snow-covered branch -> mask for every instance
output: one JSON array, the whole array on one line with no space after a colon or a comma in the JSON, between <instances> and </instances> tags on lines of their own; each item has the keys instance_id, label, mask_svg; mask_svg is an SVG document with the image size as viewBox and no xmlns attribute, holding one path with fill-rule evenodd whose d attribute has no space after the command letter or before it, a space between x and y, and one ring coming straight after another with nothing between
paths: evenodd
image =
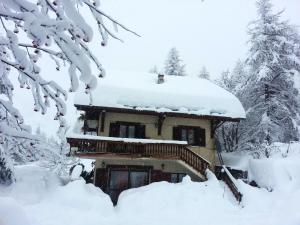
<instances>
[{"instance_id":1,"label":"snow-covered branch","mask_svg":"<svg viewBox=\"0 0 300 225\"><path fill-rule=\"evenodd\" d=\"M23 124L23 119L19 112L14 108L12 103L13 87L10 76L17 74L19 83L21 88L25 87L31 90L34 101L34 111L39 111L43 114L47 112L47 108L50 107L50 101L55 104L57 111L54 119L59 121L60 129L65 129L66 125L64 118L66 111L65 101L68 97L64 87L60 87L56 82L43 79L43 72L38 65L40 59L43 55L55 61L56 70L60 70L60 65L67 65L71 82L71 86L68 91L76 91L81 81L86 87L85 93L89 94L96 87L98 77L92 73L92 67L97 68L99 77L105 76L105 72L101 64L90 50L88 43L92 41L93 37L93 29L83 13L84 11L91 14L98 26L99 31L102 38L102 46L106 45L109 37L116 39L121 40L116 34L119 28L138 36L138 34L132 31L102 11L99 4L98 0L2 0L0 3L0 45L0 137L5 149L18 149L14 147L7 146L19 141L20 145L17 147L32 149L34 138L30 133L30 129ZM115 29L111 31L105 23L111 23ZM18 73L9 73L13 69ZM23 144L24 140L27 144Z\"/></svg>"},{"instance_id":2,"label":"snow-covered branch","mask_svg":"<svg viewBox=\"0 0 300 225\"><path fill-rule=\"evenodd\" d=\"M40 75L40 69L36 64L39 58L44 53L54 60L58 71L60 66L59 60L69 63L70 68L71 86L70 91L77 91L79 80L85 83L87 93L96 86L96 77L92 75L90 62L94 63L99 71L99 77L104 76L105 72L101 64L92 53L85 42L91 42L93 35L93 29L85 20L80 11L85 5L89 9L98 24L105 32L100 32L102 36L102 42L107 43L108 36L121 40L111 31L107 27L104 23L102 17L111 22L113 25L132 33L138 35L99 9L99 3L95 1L85 0L79 2L71 0L57 0L53 1L45 0L32 1L26 0L21 1L17 0L10 1L6 0L0 4L0 17L3 29L7 35L1 37L0 45L3 47L0 62L9 67L16 69L19 73L19 78L20 86L31 88L35 103L34 110L44 113L49 105L49 98L54 101L57 108L57 114L55 119L59 119L62 127L63 123L60 117L64 115L66 110L63 101L60 96L67 97L66 92L53 81L45 81ZM21 35L18 34L26 34L28 40L32 41L32 44L18 42Z\"/></svg>"}]
</instances>

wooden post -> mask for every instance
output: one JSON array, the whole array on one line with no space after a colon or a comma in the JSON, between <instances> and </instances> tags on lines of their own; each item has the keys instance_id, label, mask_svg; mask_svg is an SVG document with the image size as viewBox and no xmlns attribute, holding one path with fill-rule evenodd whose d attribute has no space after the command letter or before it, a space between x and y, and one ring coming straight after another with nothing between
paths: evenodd
<instances>
[{"instance_id":1,"label":"wooden post","mask_svg":"<svg viewBox=\"0 0 300 225\"><path fill-rule=\"evenodd\" d=\"M100 117L101 115L101 120L100 118L101 122L100 132L104 132L105 124L105 119L106 111L104 110L102 110L101 113Z\"/></svg>"},{"instance_id":2,"label":"wooden post","mask_svg":"<svg viewBox=\"0 0 300 225\"><path fill-rule=\"evenodd\" d=\"M158 133L159 137L161 134L163 123L166 117L166 114L162 113L160 113L158 117Z\"/></svg>"}]
</instances>

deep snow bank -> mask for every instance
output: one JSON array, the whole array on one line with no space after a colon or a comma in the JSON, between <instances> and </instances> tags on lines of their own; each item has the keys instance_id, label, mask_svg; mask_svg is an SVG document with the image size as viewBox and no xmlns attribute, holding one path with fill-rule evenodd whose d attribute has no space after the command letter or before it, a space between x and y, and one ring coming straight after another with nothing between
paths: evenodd
<instances>
[{"instance_id":1,"label":"deep snow bank","mask_svg":"<svg viewBox=\"0 0 300 225\"><path fill-rule=\"evenodd\" d=\"M276 190L286 189L286 191L290 191L296 189L300 189L300 142L291 142L290 144L282 143L273 143L271 156L268 158L253 159L250 153L241 152L229 153L222 153L223 159L226 165L236 169L247 170L248 172L248 177L250 181L254 180L259 186L270 190L278 189Z\"/></svg>"},{"instance_id":2,"label":"deep snow bank","mask_svg":"<svg viewBox=\"0 0 300 225\"><path fill-rule=\"evenodd\" d=\"M189 178L185 178L183 182L178 184L173 184L165 182L156 183L143 187L126 191L121 194L118 206L114 208L108 196L99 189L90 184L85 184L83 180L77 180L64 185L58 177L44 169L34 166L16 167L18 182L10 187L0 189L0 225L65 225L69 224L76 225L97 225L101 224L110 225L160 225L177 225L187 224L196 225L200 224L213 225L283 225L300 225L300 215L298 211L298 204L300 200L300 189L294 185L289 191L285 190L269 192L265 189L254 188L239 181L239 186L244 195L243 206L237 205L225 185L217 181L213 174L209 173L209 181L200 183L191 182Z\"/></svg>"},{"instance_id":3,"label":"deep snow bank","mask_svg":"<svg viewBox=\"0 0 300 225\"><path fill-rule=\"evenodd\" d=\"M19 203L14 199L10 197L8 197L0 196L0 224L3 225L30 225L32 224L29 220L28 216L27 216L25 211L21 204Z\"/></svg>"},{"instance_id":4,"label":"deep snow bank","mask_svg":"<svg viewBox=\"0 0 300 225\"><path fill-rule=\"evenodd\" d=\"M219 181L212 177L210 180L204 183L200 183L192 182L189 177L185 177L182 183L176 184L165 182L154 183L144 187L129 190L121 193L118 204L116 208L119 217L127 224L141 224L141 221L148 221L147 224L215 224L214 220L220 224L221 220L219 220L213 215L220 213L224 215L224 212L238 213L239 208L236 204L229 201ZM224 221L224 224L235 219L231 217L228 221ZM222 220L225 219L222 215Z\"/></svg>"},{"instance_id":5,"label":"deep snow bank","mask_svg":"<svg viewBox=\"0 0 300 225\"><path fill-rule=\"evenodd\" d=\"M107 217L111 217L114 209L109 197L100 190L91 184L85 184L84 180L78 180L71 182L63 186L61 180L54 174L43 168L36 166L18 166L16 169L16 176L17 182L13 185L7 188L0 188L0 225L64 225L68 224L77 225L89 224L87 225L99 224L100 221L105 222Z\"/></svg>"},{"instance_id":6,"label":"deep snow bank","mask_svg":"<svg viewBox=\"0 0 300 225\"><path fill-rule=\"evenodd\" d=\"M300 155L296 157L279 158L257 159L251 159L249 162L249 167L248 174L249 180L253 180L261 187L266 188L270 190L277 189L287 189L287 191L291 191L295 189L300 189Z\"/></svg>"}]
</instances>

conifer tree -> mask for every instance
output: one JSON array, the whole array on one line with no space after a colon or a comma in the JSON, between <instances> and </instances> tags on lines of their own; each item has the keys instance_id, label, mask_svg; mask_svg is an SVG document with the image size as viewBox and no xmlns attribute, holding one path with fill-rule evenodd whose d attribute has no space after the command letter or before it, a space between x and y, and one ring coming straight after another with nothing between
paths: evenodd
<instances>
[{"instance_id":1,"label":"conifer tree","mask_svg":"<svg viewBox=\"0 0 300 225\"><path fill-rule=\"evenodd\" d=\"M185 66L181 64L181 60L182 61L179 56L178 50L175 48L171 48L168 54L167 58L165 62L165 65L164 70L165 74L179 76L184 76L185 74Z\"/></svg>"},{"instance_id":2,"label":"conifer tree","mask_svg":"<svg viewBox=\"0 0 300 225\"><path fill-rule=\"evenodd\" d=\"M230 71L229 69L222 71L219 79L215 80L215 81L218 85L231 92L232 92L231 76Z\"/></svg>"},{"instance_id":3,"label":"conifer tree","mask_svg":"<svg viewBox=\"0 0 300 225\"><path fill-rule=\"evenodd\" d=\"M300 72L300 59L296 54L295 43L292 37L295 32L293 28L286 22L281 20L281 13L272 13L272 5L269 0L259 0L257 3L258 19L253 22L249 30L250 39L249 41L250 47L249 56L247 60L251 73L251 81L248 86L249 91L249 105L247 105L248 116L254 119L249 126L256 131L252 141L255 143L266 143L269 145L273 142L287 142L298 139L297 122L297 115L299 111L298 92L295 88L294 81L294 76Z\"/></svg>"},{"instance_id":4,"label":"conifer tree","mask_svg":"<svg viewBox=\"0 0 300 225\"><path fill-rule=\"evenodd\" d=\"M205 79L210 80L210 76L208 71L207 70L205 66L203 66L199 74L199 77Z\"/></svg>"},{"instance_id":5,"label":"conifer tree","mask_svg":"<svg viewBox=\"0 0 300 225\"><path fill-rule=\"evenodd\" d=\"M281 21L281 13L272 13L272 5L269 0L258 0L257 5L258 19L252 22L249 28L249 55L246 61L247 71L247 76L242 79L240 85L236 86L231 79L230 90L240 98L246 111L246 119L239 124L238 137L235 149L244 150L250 150L256 153L260 156L262 155L269 157L272 149L270 146L275 142L282 142L286 143L299 139L298 127L299 121L299 95L294 83L295 76L299 76L300 72L299 36L296 29L285 21ZM240 68L236 71L242 71Z\"/></svg>"}]
</instances>

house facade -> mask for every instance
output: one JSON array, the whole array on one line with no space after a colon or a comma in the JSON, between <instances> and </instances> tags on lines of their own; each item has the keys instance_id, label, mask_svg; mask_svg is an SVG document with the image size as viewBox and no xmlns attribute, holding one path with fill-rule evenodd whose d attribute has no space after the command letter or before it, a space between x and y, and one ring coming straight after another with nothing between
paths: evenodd
<instances>
[{"instance_id":1,"label":"house facade","mask_svg":"<svg viewBox=\"0 0 300 225\"><path fill-rule=\"evenodd\" d=\"M93 94L94 101L91 103L87 97L81 94L75 98L75 107L82 112L83 125L81 134L69 134L67 139L71 147L71 153L79 157L95 159L94 184L110 195L113 202L116 203L120 193L124 190L141 186L157 181L180 182L185 175L189 175L194 181L202 181L206 179L205 174L206 169L214 170L216 159L214 136L215 129L223 122L228 121L237 122L244 117L244 111L239 101L232 95L226 91L206 80L195 78L167 76L159 76L152 74L121 74L108 73L108 77L102 80ZM180 91L179 86L185 89Z\"/></svg>"}]
</instances>

